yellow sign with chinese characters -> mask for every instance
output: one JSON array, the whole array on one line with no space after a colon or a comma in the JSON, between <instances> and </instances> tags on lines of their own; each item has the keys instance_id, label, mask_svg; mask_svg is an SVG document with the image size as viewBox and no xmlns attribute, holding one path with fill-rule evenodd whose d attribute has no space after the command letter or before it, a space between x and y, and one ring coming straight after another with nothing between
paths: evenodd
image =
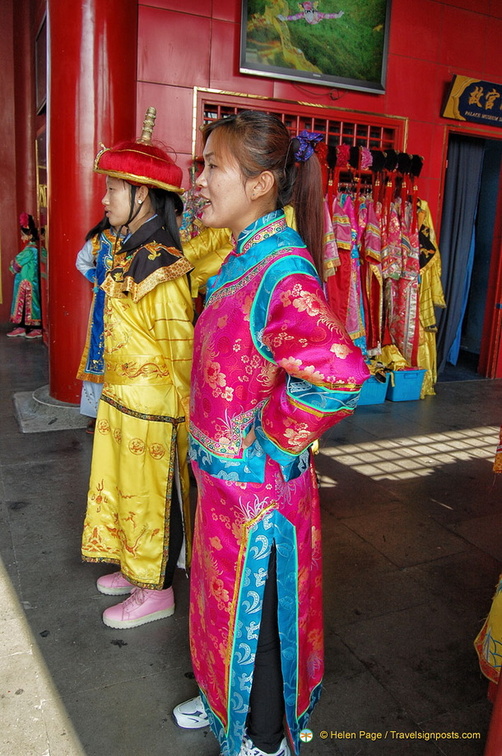
<instances>
[{"instance_id":1,"label":"yellow sign with chinese characters","mask_svg":"<svg viewBox=\"0 0 502 756\"><path fill-rule=\"evenodd\" d=\"M442 113L443 117L472 122L498 127L502 127L502 85L477 79L456 75L453 80L447 101Z\"/></svg>"}]
</instances>

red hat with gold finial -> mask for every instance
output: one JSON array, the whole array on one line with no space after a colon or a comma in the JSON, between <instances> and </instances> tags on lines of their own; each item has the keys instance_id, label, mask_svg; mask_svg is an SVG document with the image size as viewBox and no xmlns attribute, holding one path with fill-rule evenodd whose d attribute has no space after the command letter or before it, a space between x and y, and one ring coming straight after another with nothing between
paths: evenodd
<instances>
[{"instance_id":1,"label":"red hat with gold finial","mask_svg":"<svg viewBox=\"0 0 502 756\"><path fill-rule=\"evenodd\" d=\"M135 142L129 141L121 142L111 148L103 148L97 155L94 162L94 172L125 180L131 184L155 187L182 195L185 191L181 186L183 172L166 151L151 144L151 139L157 110L153 107L147 108L141 138Z\"/></svg>"}]
</instances>

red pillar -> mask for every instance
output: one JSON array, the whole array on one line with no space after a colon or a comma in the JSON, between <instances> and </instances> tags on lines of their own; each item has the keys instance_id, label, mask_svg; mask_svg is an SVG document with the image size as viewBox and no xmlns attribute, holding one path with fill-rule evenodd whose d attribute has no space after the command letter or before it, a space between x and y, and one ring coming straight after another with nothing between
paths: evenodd
<instances>
[{"instance_id":1,"label":"red pillar","mask_svg":"<svg viewBox=\"0 0 502 756\"><path fill-rule=\"evenodd\" d=\"M83 245L86 232L101 219L103 211L100 201L104 188L102 177L93 173L93 161L101 142L109 146L119 140L133 138L135 134L137 31L137 0L48 0L48 231L47 235L49 294L48 314L50 395L59 401L75 403L79 401L81 385L75 378L85 338L89 305L89 286L75 267L76 254Z\"/></svg>"},{"instance_id":2,"label":"red pillar","mask_svg":"<svg viewBox=\"0 0 502 756\"><path fill-rule=\"evenodd\" d=\"M497 206L493 233L490 268L488 283L485 314L482 337L478 372L489 378L502 378L502 372L502 173L499 179Z\"/></svg>"},{"instance_id":3,"label":"red pillar","mask_svg":"<svg viewBox=\"0 0 502 756\"><path fill-rule=\"evenodd\" d=\"M33 34L32 30L33 22L30 2L16 3L14 9L14 53L15 57L14 76L16 123L16 191L18 216L21 212L29 212L37 220L35 151L35 96L34 91L35 75Z\"/></svg>"},{"instance_id":4,"label":"red pillar","mask_svg":"<svg viewBox=\"0 0 502 756\"><path fill-rule=\"evenodd\" d=\"M16 157L14 147L16 138L14 76L14 47L13 40L14 10L13 12L14 0L5 0L0 3L0 28L2 32L2 41L0 45L0 65L1 69L0 84L0 207L0 321L7 322L9 318L13 287L13 277L9 270L9 262L20 250L20 242L18 226L15 185L16 169Z\"/></svg>"}]
</instances>

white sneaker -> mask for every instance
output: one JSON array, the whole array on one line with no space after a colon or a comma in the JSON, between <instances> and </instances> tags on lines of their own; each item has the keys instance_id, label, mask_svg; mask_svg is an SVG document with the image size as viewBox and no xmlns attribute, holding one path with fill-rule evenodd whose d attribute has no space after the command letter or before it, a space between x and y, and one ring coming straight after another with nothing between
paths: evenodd
<instances>
[{"instance_id":1,"label":"white sneaker","mask_svg":"<svg viewBox=\"0 0 502 756\"><path fill-rule=\"evenodd\" d=\"M173 717L177 725L183 728L190 729L196 729L209 726L209 721L202 702L200 695L176 706L173 710Z\"/></svg>"},{"instance_id":2,"label":"white sneaker","mask_svg":"<svg viewBox=\"0 0 502 756\"><path fill-rule=\"evenodd\" d=\"M249 738L245 738L238 756L291 756L291 751L285 737L284 737L278 749L273 754L268 754L255 746Z\"/></svg>"}]
</instances>

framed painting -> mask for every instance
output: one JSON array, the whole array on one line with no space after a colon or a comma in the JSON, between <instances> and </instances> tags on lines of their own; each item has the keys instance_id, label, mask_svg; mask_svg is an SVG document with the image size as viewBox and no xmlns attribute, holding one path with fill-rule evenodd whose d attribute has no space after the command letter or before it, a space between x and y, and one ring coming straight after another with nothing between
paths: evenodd
<instances>
[{"instance_id":1,"label":"framed painting","mask_svg":"<svg viewBox=\"0 0 502 756\"><path fill-rule=\"evenodd\" d=\"M242 0L240 59L240 72L243 73L321 85L334 88L344 88L376 93L384 93L390 17L390 0L311 0L307 1L289 0Z\"/></svg>"}]
</instances>

